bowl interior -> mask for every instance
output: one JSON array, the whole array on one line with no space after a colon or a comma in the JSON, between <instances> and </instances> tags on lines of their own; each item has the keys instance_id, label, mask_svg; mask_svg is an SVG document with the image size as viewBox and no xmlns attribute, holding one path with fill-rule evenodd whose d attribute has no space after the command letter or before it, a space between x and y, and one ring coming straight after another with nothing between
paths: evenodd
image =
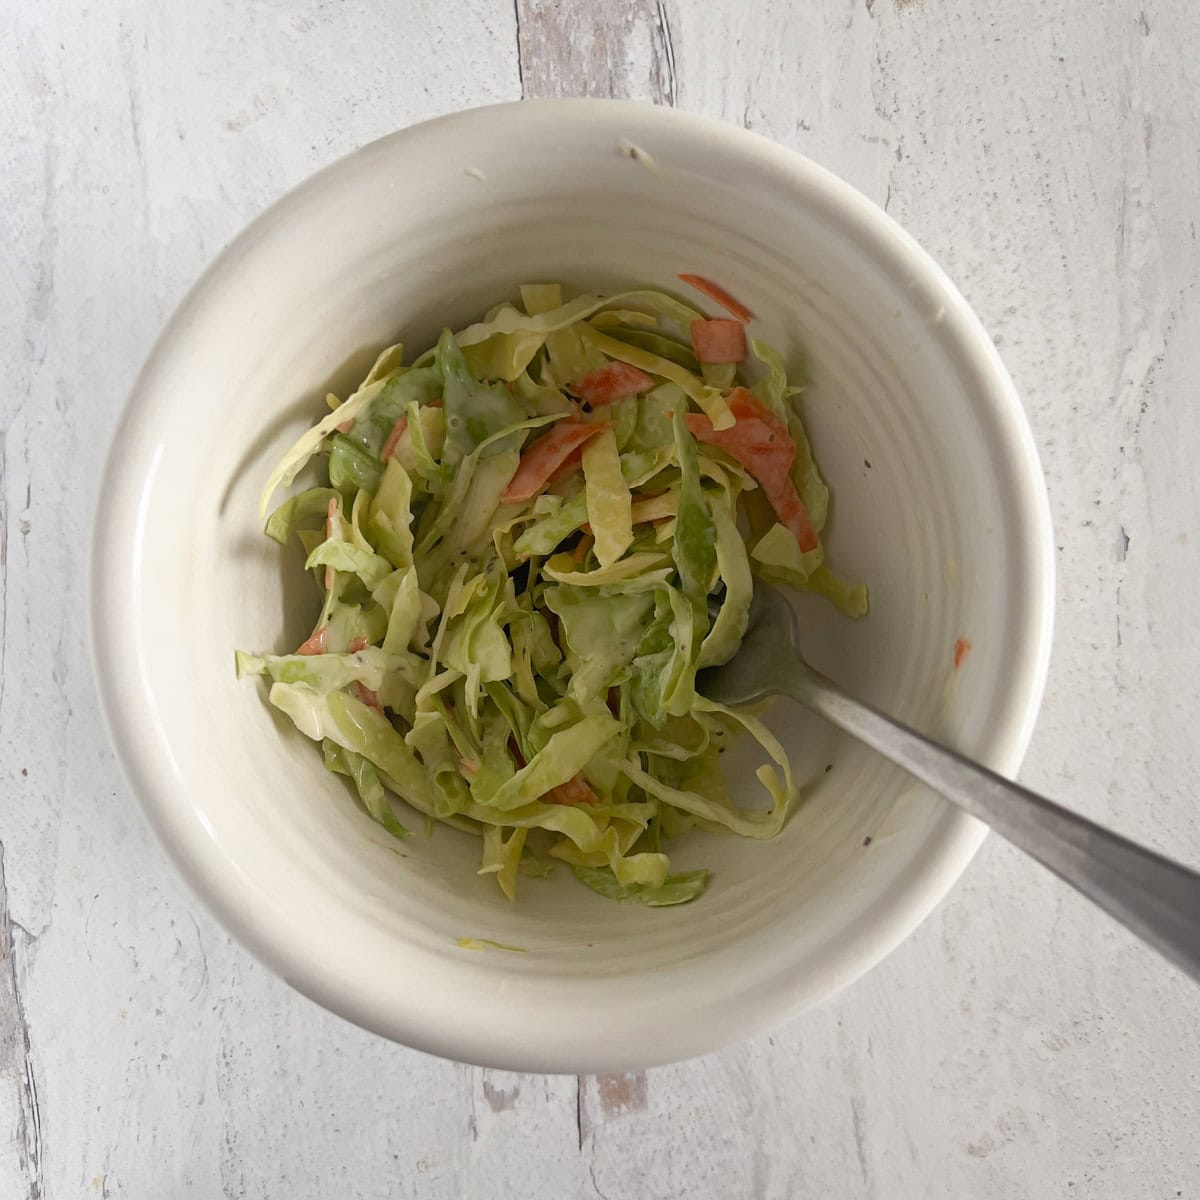
<instances>
[{"instance_id":1,"label":"bowl interior","mask_svg":"<svg viewBox=\"0 0 1200 1200\"><path fill-rule=\"evenodd\" d=\"M977 846L979 829L813 718L781 702L769 715L805 784L806 798L784 834L770 843L696 834L676 846L677 867L711 866L714 880L700 902L668 911L614 905L584 890L562 869L551 880L524 880L515 906L476 874L478 843L449 829L395 843L360 811L343 783L323 770L318 749L270 710L257 683L234 681L233 649L290 650L309 630L314 609L297 553L285 555L261 534L256 497L275 458L321 409L326 390L347 394L381 345L401 338L414 354L529 281L559 280L579 291L646 285L678 290L679 271L717 278L760 317L753 330L808 373L802 411L834 498L826 548L834 569L871 585L871 616L854 624L815 598L800 599L806 652L852 691L1002 769L1015 769L1035 712L1048 647L1049 537L1035 456L1003 369L957 293L883 214L812 165L739 131L630 105L548 104L485 110L421 126L365 148L314 179L259 220L217 263L177 315L142 378L113 452L96 555L94 613L100 680L121 754L157 828L202 894L259 954L318 1001L387 1035L437 1052L502 1066L557 1070L607 1069L678 1058L706 1050L830 993L884 955L942 895ZM758 789L744 753L728 755L738 794ZM463 935L521 946L527 953L459 949ZM957 638L973 643L961 670L954 663Z\"/></svg>"}]
</instances>

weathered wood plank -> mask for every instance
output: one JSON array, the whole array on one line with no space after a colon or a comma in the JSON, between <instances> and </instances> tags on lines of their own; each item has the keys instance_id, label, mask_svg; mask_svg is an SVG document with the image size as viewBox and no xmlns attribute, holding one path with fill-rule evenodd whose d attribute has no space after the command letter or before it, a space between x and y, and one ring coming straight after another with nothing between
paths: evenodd
<instances>
[{"instance_id":1,"label":"weathered wood plank","mask_svg":"<svg viewBox=\"0 0 1200 1200\"><path fill-rule=\"evenodd\" d=\"M186 9L135 0L101 12L59 0L3 19L0 186L6 273L0 308L3 590L0 653L0 1196L257 1197L703 1197L1174 1196L1195 1182L1200 1044L1189 987L1012 851L991 842L943 909L875 975L803 1021L700 1062L626 1077L549 1080L456 1067L383 1043L313 1008L234 947L179 885L131 806L94 712L82 622L86 545L100 456L121 399L166 314L208 259L253 213L317 166L400 123L518 95L624 95L726 117L815 156L890 208L954 274L995 335L1030 410L1046 466L1060 549L1060 626L1051 686L1025 778L1182 857L1200 862L1200 824L1192 800L1200 756L1193 730L1200 673L1200 494L1196 473L1200 249L1193 220L1200 179L1194 113L1200 9L1184 0L1124 0L1107 6L1040 0L990 6L850 0L825 5L666 2L428 0L349 7L212 2Z\"/></svg>"},{"instance_id":2,"label":"weathered wood plank","mask_svg":"<svg viewBox=\"0 0 1200 1200\"><path fill-rule=\"evenodd\" d=\"M13 922L9 913L3 851L0 849L0 1128L5 1131L5 1140L0 1142L0 1192L13 1197L26 1193L32 1200L42 1200L41 1147L41 1120L31 1031L23 997L24 979L29 939L28 934Z\"/></svg>"},{"instance_id":3,"label":"weathered wood plank","mask_svg":"<svg viewBox=\"0 0 1200 1200\"><path fill-rule=\"evenodd\" d=\"M610 4L587 0L516 0L520 71L523 97L530 99L563 96L585 96L649 100L672 107L677 101L678 78L668 5L662 0L635 0Z\"/></svg>"}]
</instances>

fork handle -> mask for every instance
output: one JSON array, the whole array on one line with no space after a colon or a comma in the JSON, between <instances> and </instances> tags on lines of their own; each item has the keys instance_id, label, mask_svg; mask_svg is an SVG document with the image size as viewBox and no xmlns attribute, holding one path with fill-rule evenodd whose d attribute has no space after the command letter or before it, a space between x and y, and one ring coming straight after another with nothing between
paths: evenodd
<instances>
[{"instance_id":1,"label":"fork handle","mask_svg":"<svg viewBox=\"0 0 1200 1200\"><path fill-rule=\"evenodd\" d=\"M795 672L779 684L785 692L874 749L996 831L1082 893L1192 977L1200 982L1200 874L1115 834L931 740L848 695L819 673Z\"/></svg>"}]
</instances>

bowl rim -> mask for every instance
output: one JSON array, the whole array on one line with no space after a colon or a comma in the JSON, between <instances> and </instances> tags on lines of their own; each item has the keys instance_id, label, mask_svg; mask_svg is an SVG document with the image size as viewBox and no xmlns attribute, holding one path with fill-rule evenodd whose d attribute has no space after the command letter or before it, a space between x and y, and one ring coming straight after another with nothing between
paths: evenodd
<instances>
[{"instance_id":1,"label":"bowl rim","mask_svg":"<svg viewBox=\"0 0 1200 1200\"><path fill-rule=\"evenodd\" d=\"M1013 499L1017 537L1030 585L1025 604L1014 617L1013 685L1000 701L981 759L1001 773L1015 773L1029 744L1045 686L1052 642L1055 564L1050 507L1034 437L1015 387L979 317L936 262L892 217L851 185L798 152L723 120L630 101L571 99L506 102L463 110L399 129L332 162L273 202L227 245L186 294L158 338L118 418L102 474L91 541L88 617L92 664L102 712L123 773L152 828L193 891L243 946L301 993L355 1024L417 1049L454 1059L520 1071L566 1072L632 1069L692 1057L762 1031L838 992L890 954L944 898L982 844L987 827L947 804L921 849L920 863L895 881L884 906L876 902L851 925L841 943L825 952L816 983L795 964L781 966L735 1031L715 1035L684 1020L669 1039L643 1037L641 1047L595 1052L540 1041L521 1029L483 1037L463 1034L411 1009L398 1015L395 994L381 986L373 996L341 986L301 953L282 925L257 918L247 882L230 874L213 838L204 836L166 785L162 755L139 733L154 722L154 706L122 659L126 651L107 614L120 613L133 585L110 564L128 562L137 545L137 533L100 518L119 503L135 508L147 481L127 468L121 449L131 432L151 421L157 378L194 318L268 230L287 220L335 176L359 160L429 134L450 138L467 129L549 119L616 141L636 130L680 142L702 140L719 156L752 157L785 187L850 232L887 271L934 296L942 310L937 333L1001 435L992 447L994 465Z\"/></svg>"}]
</instances>

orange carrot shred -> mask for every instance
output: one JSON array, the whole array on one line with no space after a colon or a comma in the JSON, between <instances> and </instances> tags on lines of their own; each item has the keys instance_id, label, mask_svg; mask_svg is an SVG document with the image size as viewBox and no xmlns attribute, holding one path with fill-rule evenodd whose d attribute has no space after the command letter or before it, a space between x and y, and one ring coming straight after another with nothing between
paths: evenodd
<instances>
[{"instance_id":1,"label":"orange carrot shred","mask_svg":"<svg viewBox=\"0 0 1200 1200\"><path fill-rule=\"evenodd\" d=\"M814 550L820 542L790 473L795 454L795 446L783 422L768 410L745 388L737 388L729 393L728 402L737 420L732 429L716 432L707 416L689 412L684 419L693 435L726 451L746 468L758 481L781 523L792 533L803 552Z\"/></svg>"},{"instance_id":2,"label":"orange carrot shred","mask_svg":"<svg viewBox=\"0 0 1200 1200\"><path fill-rule=\"evenodd\" d=\"M380 452L380 461L385 462L391 457L400 439L407 427L408 419L406 414L398 418L394 424Z\"/></svg>"},{"instance_id":3,"label":"orange carrot shred","mask_svg":"<svg viewBox=\"0 0 1200 1200\"><path fill-rule=\"evenodd\" d=\"M597 795L582 776L577 774L573 778L549 791L542 799L546 802L565 805L580 804L594 805L598 799Z\"/></svg>"},{"instance_id":4,"label":"orange carrot shred","mask_svg":"<svg viewBox=\"0 0 1200 1200\"><path fill-rule=\"evenodd\" d=\"M325 653L328 639L328 630L327 626L322 626L313 633L295 652L299 655L317 655Z\"/></svg>"},{"instance_id":5,"label":"orange carrot shred","mask_svg":"<svg viewBox=\"0 0 1200 1200\"><path fill-rule=\"evenodd\" d=\"M521 503L531 499L547 485L556 472L587 439L612 426L607 422L584 424L562 422L532 443L523 453L516 471L501 499L502 504Z\"/></svg>"},{"instance_id":6,"label":"orange carrot shred","mask_svg":"<svg viewBox=\"0 0 1200 1200\"><path fill-rule=\"evenodd\" d=\"M622 362L613 361L585 375L572 386L576 394L593 408L602 407L640 394L653 388L656 381L653 377L636 367Z\"/></svg>"},{"instance_id":7,"label":"orange carrot shred","mask_svg":"<svg viewBox=\"0 0 1200 1200\"><path fill-rule=\"evenodd\" d=\"M707 296L743 323L747 323L753 318L753 314L723 288L702 276L691 274L679 274L678 278Z\"/></svg>"},{"instance_id":8,"label":"orange carrot shred","mask_svg":"<svg viewBox=\"0 0 1200 1200\"><path fill-rule=\"evenodd\" d=\"M336 498L331 498L328 503L327 510L327 517L325 531L327 540L333 536L333 520L337 511L338 503ZM330 565L326 565L324 576L324 586L327 591L333 588L335 580L335 569Z\"/></svg>"},{"instance_id":9,"label":"orange carrot shred","mask_svg":"<svg viewBox=\"0 0 1200 1200\"><path fill-rule=\"evenodd\" d=\"M692 321L690 329L693 346L698 361L703 364L735 364L743 361L746 355L745 329L743 323L725 318Z\"/></svg>"},{"instance_id":10,"label":"orange carrot shred","mask_svg":"<svg viewBox=\"0 0 1200 1200\"><path fill-rule=\"evenodd\" d=\"M594 536L589 533L585 533L580 539L572 552L572 559L577 564L582 564L585 560L589 551L594 543Z\"/></svg>"}]
</instances>

